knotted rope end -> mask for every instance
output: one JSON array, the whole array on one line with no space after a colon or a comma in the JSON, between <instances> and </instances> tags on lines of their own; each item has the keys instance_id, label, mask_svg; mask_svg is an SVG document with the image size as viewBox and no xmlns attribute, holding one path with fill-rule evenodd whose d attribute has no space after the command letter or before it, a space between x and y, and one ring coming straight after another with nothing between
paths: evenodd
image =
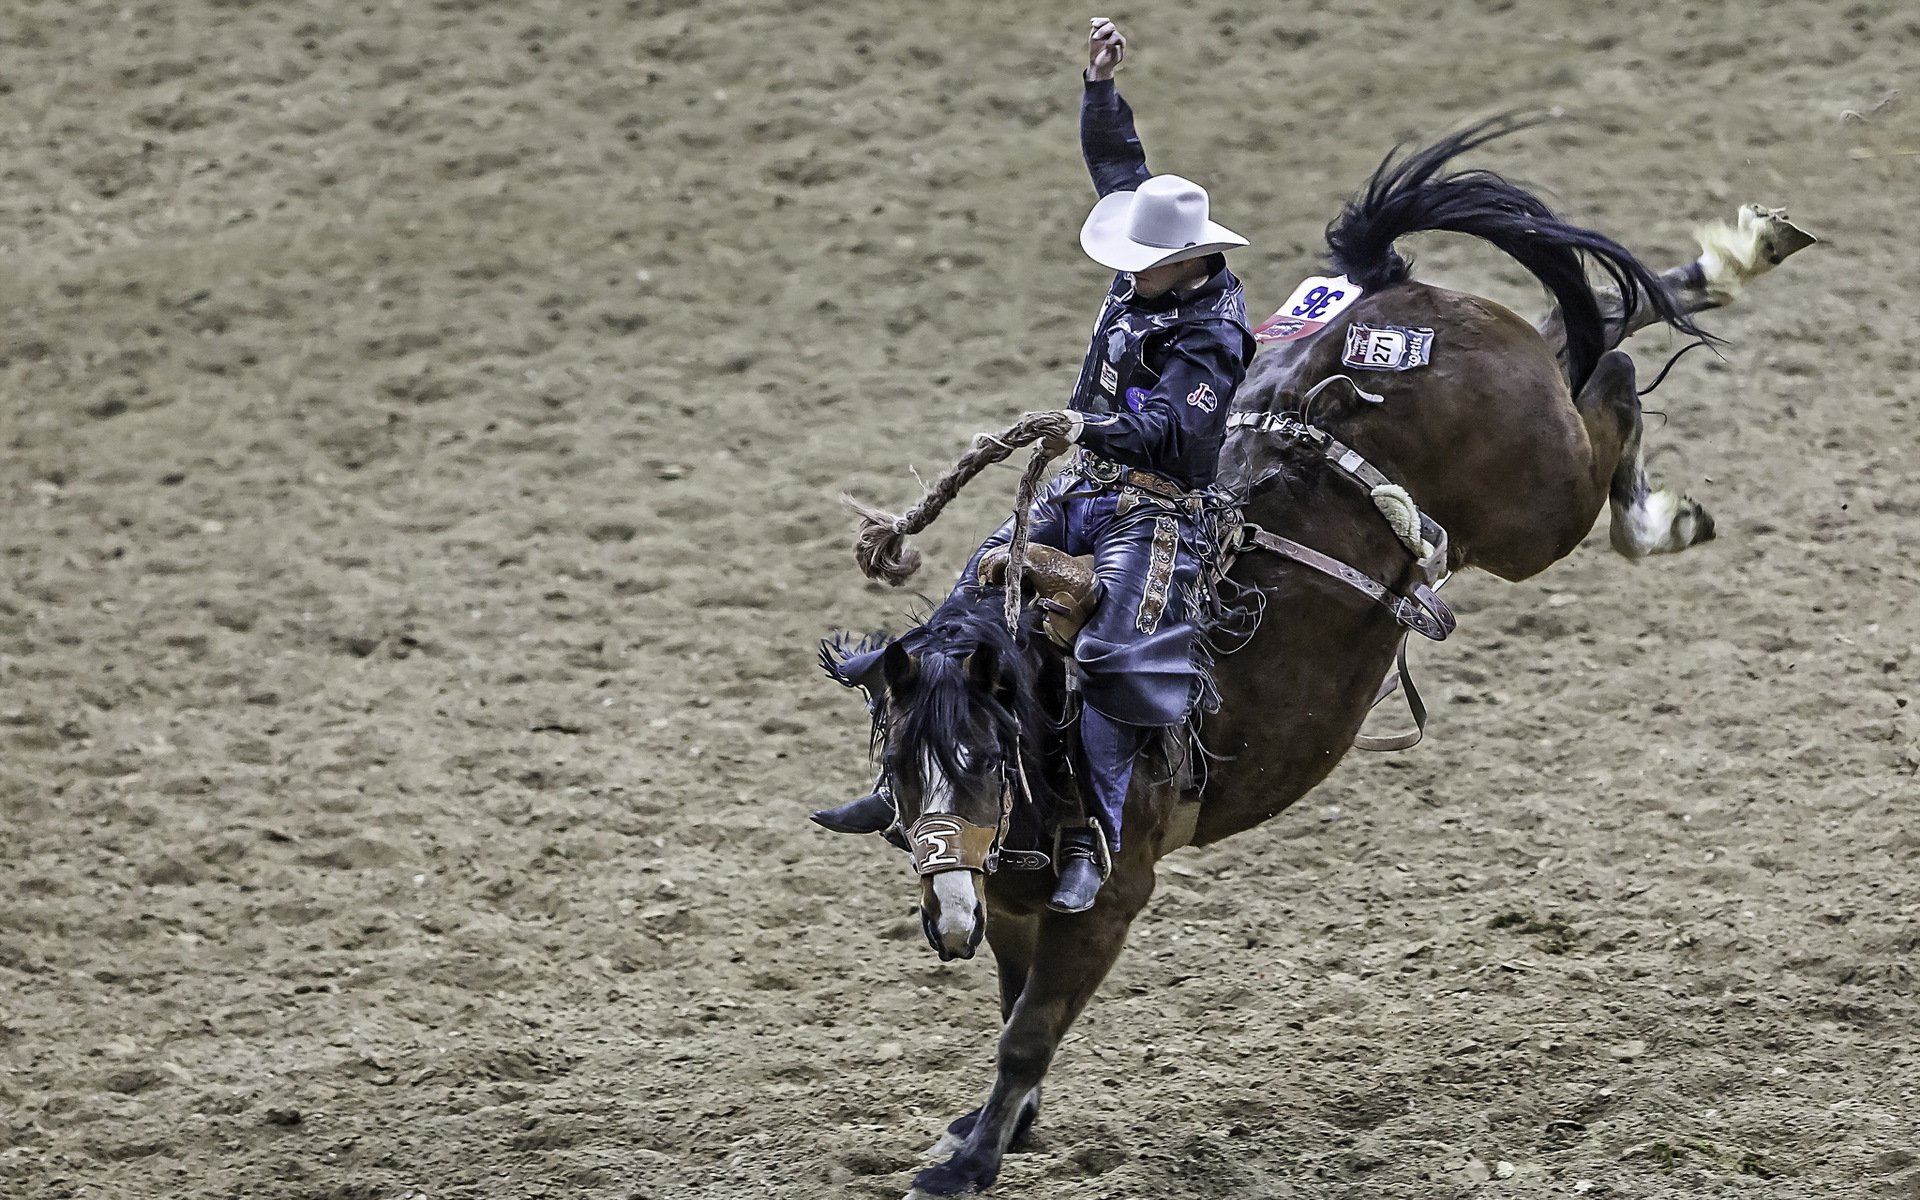
<instances>
[{"instance_id":1,"label":"knotted rope end","mask_svg":"<svg viewBox=\"0 0 1920 1200\"><path fill-rule=\"evenodd\" d=\"M864 503L844 493L841 501L859 518L853 553L862 572L868 579L881 580L895 587L901 586L916 573L922 562L922 554L908 542L905 518Z\"/></svg>"}]
</instances>

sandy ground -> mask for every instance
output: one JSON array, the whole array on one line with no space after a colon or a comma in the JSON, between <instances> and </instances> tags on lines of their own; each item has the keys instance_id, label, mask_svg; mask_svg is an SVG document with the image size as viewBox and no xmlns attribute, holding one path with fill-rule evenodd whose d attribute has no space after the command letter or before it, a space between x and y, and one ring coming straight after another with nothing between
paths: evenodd
<instances>
[{"instance_id":1,"label":"sandy ground","mask_svg":"<svg viewBox=\"0 0 1920 1200\"><path fill-rule=\"evenodd\" d=\"M974 431L1065 396L1102 281L1072 237L1090 197L1073 140L1082 12L1048 5L517 0L18 2L0 19L0 488L0 866L0 1195L25 1198L894 1197L937 1129L985 1089L994 1034L987 963L939 965L921 942L897 856L802 820L865 783L863 713L812 666L813 639L832 625L900 627L909 602L857 578L838 492L899 504ZM999 1192L1039 1197L1920 1196L1920 833L1915 832L1920 507L1912 202L1920 167L1915 84L1920 18L1905 0L1737 5L1523 1L1393 5L1197 4L1121 10L1137 52L1124 78L1156 165L1208 181L1221 218L1257 239L1237 262L1262 313L1313 267L1319 229L1388 145L1509 106L1561 106L1571 116L1485 154L1664 266L1690 255L1689 225L1750 199L1785 204L1826 239L1717 320L1727 360L1689 357L1655 400L1654 470L1714 509L1722 539L1681 557L1629 568L1595 540L1534 584L1459 581L1460 636L1418 660L1439 705L1430 742L1411 754L1352 761L1295 811L1230 844L1176 857L1130 951L1059 1060L1035 1151L1010 1159ZM1535 306L1514 269L1483 248L1439 241L1423 250L1424 276ZM1005 509L1013 477L971 496L923 546L948 565Z\"/></svg>"}]
</instances>

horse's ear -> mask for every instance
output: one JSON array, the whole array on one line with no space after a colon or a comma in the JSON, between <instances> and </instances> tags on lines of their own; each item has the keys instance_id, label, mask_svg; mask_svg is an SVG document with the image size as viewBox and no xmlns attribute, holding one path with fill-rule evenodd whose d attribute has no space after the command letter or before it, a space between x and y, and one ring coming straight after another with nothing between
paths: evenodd
<instances>
[{"instance_id":1,"label":"horse's ear","mask_svg":"<svg viewBox=\"0 0 1920 1200\"><path fill-rule=\"evenodd\" d=\"M913 656L896 640L887 646L881 658L882 673L889 694L898 697L911 688L919 675L919 666Z\"/></svg>"},{"instance_id":2,"label":"horse's ear","mask_svg":"<svg viewBox=\"0 0 1920 1200\"><path fill-rule=\"evenodd\" d=\"M870 634L860 637L845 633L837 633L821 641L819 661L824 671L842 686L862 688L872 693L883 685L880 662L887 640L884 634Z\"/></svg>"},{"instance_id":3,"label":"horse's ear","mask_svg":"<svg viewBox=\"0 0 1920 1200\"><path fill-rule=\"evenodd\" d=\"M997 649L989 645L982 645L967 656L966 668L970 684L978 691L992 693L999 687L1001 672L1000 656Z\"/></svg>"}]
</instances>

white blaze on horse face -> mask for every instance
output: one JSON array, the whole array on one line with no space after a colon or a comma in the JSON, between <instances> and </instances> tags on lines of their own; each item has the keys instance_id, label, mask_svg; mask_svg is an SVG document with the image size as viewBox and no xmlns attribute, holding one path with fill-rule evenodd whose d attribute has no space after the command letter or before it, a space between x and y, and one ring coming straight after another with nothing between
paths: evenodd
<instances>
[{"instance_id":1,"label":"white blaze on horse face","mask_svg":"<svg viewBox=\"0 0 1920 1200\"><path fill-rule=\"evenodd\" d=\"M929 752L923 752L921 760L922 775L926 782L926 792L922 811L952 814L954 810L954 790L951 782L942 770L936 756ZM966 747L958 747L955 752L955 758L964 771L970 764L971 756Z\"/></svg>"},{"instance_id":2,"label":"white blaze on horse face","mask_svg":"<svg viewBox=\"0 0 1920 1200\"><path fill-rule=\"evenodd\" d=\"M976 930L981 914L976 872L956 869L939 872L925 878L927 898L935 907L935 931L946 951L961 957L970 956L977 941ZM926 783L922 812L954 814L955 810L954 788L934 757L930 753L922 759L922 773ZM956 754L963 769L969 761L966 750L962 747Z\"/></svg>"}]
</instances>

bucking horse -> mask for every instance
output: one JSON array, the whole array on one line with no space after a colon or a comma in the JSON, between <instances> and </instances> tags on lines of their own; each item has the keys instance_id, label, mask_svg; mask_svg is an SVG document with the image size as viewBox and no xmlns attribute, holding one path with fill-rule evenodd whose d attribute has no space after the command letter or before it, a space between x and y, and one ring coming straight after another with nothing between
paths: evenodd
<instances>
[{"instance_id":1,"label":"bucking horse","mask_svg":"<svg viewBox=\"0 0 1920 1200\"><path fill-rule=\"evenodd\" d=\"M1399 747L1412 739L1361 739L1369 709L1403 681L1408 634L1443 639L1454 620L1436 593L1450 572L1477 567L1510 581L1531 577L1574 550L1610 505L1612 547L1629 558L1678 551L1713 537L1713 520L1697 502L1649 483L1641 450L1642 416L1633 361L1616 347L1631 332L1658 323L1703 340L1691 315L1728 303L1742 285L1812 241L1777 211L1753 207L1701 233L1701 256L1659 276L1613 239L1562 220L1532 192L1490 171L1452 169L1453 159L1516 127L1503 117L1409 154L1391 154L1327 229L1329 276L1309 281L1255 334L1265 343L1235 401L1221 472L1239 513L1223 530L1214 635L1232 643L1212 666L1218 709L1149 750L1127 800L1124 845L1092 910L1071 916L1048 910L1050 832L1077 803L1070 759L1073 683L1062 647L1093 597L1083 565L1021 539L916 627L895 639L828 639L822 661L836 680L867 692L883 769L920 882L924 932L943 958L970 957L984 935L997 964L1002 1017L995 1080L983 1104L952 1122L911 1194L952 1195L985 1189L1039 1114L1042 1081L1063 1038L1111 967L1154 889L1156 861L1178 848L1211 844L1272 819L1325 779L1351 746ZM1490 300L1417 282L1397 241L1430 230L1479 237L1518 261L1552 294L1554 308L1536 325ZM1040 436L1019 426L981 440L902 517L864 507L856 553L869 576L901 583L919 562L905 537L925 527L966 480ZM1023 504L1058 448L1042 443L1023 477Z\"/></svg>"}]
</instances>

